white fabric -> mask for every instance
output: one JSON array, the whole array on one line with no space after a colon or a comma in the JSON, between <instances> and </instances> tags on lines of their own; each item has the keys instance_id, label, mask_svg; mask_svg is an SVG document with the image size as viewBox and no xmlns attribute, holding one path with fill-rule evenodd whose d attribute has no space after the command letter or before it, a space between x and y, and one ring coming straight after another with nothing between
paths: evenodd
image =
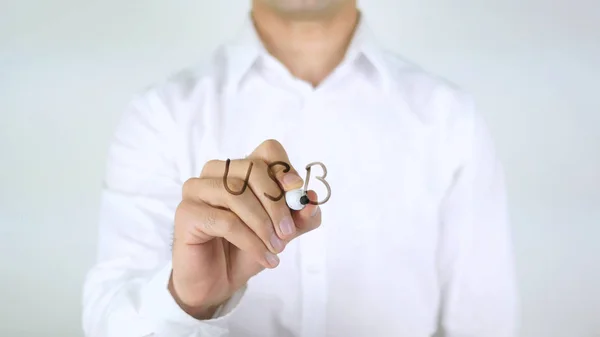
<instances>
[{"instance_id":1,"label":"white fabric","mask_svg":"<svg viewBox=\"0 0 600 337\"><path fill-rule=\"evenodd\" d=\"M123 116L110 150L101 208L98 260L85 279L83 325L87 336L120 337L165 336L319 337L324 336L432 336L440 325L448 337L514 337L517 304L503 176L488 130L468 95L454 85L380 48L363 23L358 30L344 62L317 88L295 78L264 50L249 22L240 38L221 46L210 63L184 71L136 96ZM281 264L252 278L211 320L198 321L179 309L166 288L171 271L171 240L175 208L180 200L182 183L201 172L204 163L211 159L243 158L265 139L278 139L288 151L292 163L302 175L306 164L317 160L326 164L333 196L322 208L322 227L290 243L280 256ZM325 195L314 175L322 172L314 166L310 187Z\"/></svg>"}]
</instances>

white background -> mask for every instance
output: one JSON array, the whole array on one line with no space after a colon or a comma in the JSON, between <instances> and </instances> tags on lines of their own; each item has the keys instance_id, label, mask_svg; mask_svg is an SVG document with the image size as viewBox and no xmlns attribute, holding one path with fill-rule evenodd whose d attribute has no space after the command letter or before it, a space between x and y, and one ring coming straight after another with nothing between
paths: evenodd
<instances>
[{"instance_id":1,"label":"white background","mask_svg":"<svg viewBox=\"0 0 600 337\"><path fill-rule=\"evenodd\" d=\"M205 58L218 43L237 31L248 8L247 0L108 0L98 1L38 0L0 0L0 336L80 336L80 297L83 278L94 259L97 208L107 146L119 114L133 94L174 71ZM507 170L522 307L522 337L600 337L600 3L596 0L525 0L444 2L429 0L365 0L361 4L373 30L391 49L472 91L488 120Z\"/></svg>"}]
</instances>

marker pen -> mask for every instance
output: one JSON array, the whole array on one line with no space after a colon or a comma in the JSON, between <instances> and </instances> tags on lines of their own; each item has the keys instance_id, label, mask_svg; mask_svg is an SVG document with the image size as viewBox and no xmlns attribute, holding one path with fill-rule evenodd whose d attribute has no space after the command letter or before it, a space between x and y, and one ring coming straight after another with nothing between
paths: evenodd
<instances>
[{"instance_id":1,"label":"marker pen","mask_svg":"<svg viewBox=\"0 0 600 337\"><path fill-rule=\"evenodd\" d=\"M327 202L331 196L331 189L329 183L324 179L327 175L327 169L323 163L317 162L313 162L306 166L307 175L304 183L304 187L286 192L285 195L286 203L290 209L295 210L301 210L308 204L321 205ZM321 201L312 201L308 198L307 193L311 170L311 167L315 165L320 165L323 171L323 175L315 177L318 180L324 185L327 191L327 196Z\"/></svg>"},{"instance_id":2,"label":"marker pen","mask_svg":"<svg viewBox=\"0 0 600 337\"><path fill-rule=\"evenodd\" d=\"M299 188L300 189L291 190L285 193L285 197L286 203L290 209L295 210L302 210L306 205L310 203L310 201L306 193L305 189Z\"/></svg>"}]
</instances>

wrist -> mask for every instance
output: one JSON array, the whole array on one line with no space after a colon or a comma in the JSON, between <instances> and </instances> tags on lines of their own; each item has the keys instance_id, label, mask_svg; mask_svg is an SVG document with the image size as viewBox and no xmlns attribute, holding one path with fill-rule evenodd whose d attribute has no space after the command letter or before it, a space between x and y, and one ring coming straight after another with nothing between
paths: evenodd
<instances>
[{"instance_id":1,"label":"wrist","mask_svg":"<svg viewBox=\"0 0 600 337\"><path fill-rule=\"evenodd\" d=\"M168 289L172 297L179 307L189 315L196 319L201 320L207 320L212 318L218 309L220 305L189 305L184 302L179 295L175 288L172 274L171 274L168 285Z\"/></svg>"}]
</instances>

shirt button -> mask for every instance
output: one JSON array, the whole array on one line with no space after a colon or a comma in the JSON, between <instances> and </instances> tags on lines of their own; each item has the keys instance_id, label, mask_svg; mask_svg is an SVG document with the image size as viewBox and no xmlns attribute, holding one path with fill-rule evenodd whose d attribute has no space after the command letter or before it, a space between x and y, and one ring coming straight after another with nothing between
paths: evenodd
<instances>
[{"instance_id":1,"label":"shirt button","mask_svg":"<svg viewBox=\"0 0 600 337\"><path fill-rule=\"evenodd\" d=\"M310 274L318 274L320 273L320 269L315 265L309 265L306 270Z\"/></svg>"}]
</instances>

